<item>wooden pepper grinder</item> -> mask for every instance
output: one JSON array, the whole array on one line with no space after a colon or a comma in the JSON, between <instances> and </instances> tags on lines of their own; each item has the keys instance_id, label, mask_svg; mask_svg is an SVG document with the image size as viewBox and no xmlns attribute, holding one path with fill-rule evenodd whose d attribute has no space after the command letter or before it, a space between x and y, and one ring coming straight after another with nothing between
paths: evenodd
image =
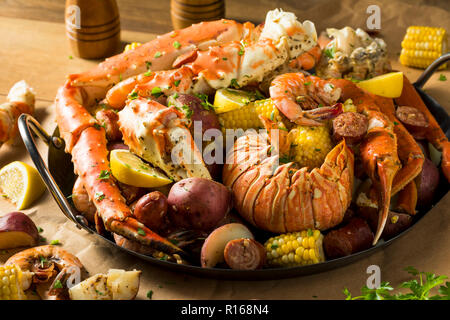
<instances>
[{"instance_id":1,"label":"wooden pepper grinder","mask_svg":"<svg viewBox=\"0 0 450 320\"><path fill-rule=\"evenodd\" d=\"M224 18L225 14L225 0L171 0L171 15L173 27L175 29L179 29L187 27L192 24L204 21L217 20Z\"/></svg>"},{"instance_id":2,"label":"wooden pepper grinder","mask_svg":"<svg viewBox=\"0 0 450 320\"><path fill-rule=\"evenodd\" d=\"M65 16L66 32L73 54L81 58L92 59L98 59L111 56L118 52L120 48L120 21L118 7L115 0L66 0Z\"/></svg>"}]
</instances>

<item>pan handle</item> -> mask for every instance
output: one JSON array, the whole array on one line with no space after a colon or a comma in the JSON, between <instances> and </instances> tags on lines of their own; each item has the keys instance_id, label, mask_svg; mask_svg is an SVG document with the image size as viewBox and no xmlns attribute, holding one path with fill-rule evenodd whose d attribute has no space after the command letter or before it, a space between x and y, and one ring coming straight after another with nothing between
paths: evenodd
<instances>
[{"instance_id":1,"label":"pan handle","mask_svg":"<svg viewBox=\"0 0 450 320\"><path fill-rule=\"evenodd\" d=\"M27 150L31 158L41 177L65 216L76 224L79 229L84 229L90 233L94 232L76 218L77 213L72 208L52 176L48 168L44 162L36 146L35 139L33 135L34 134L41 139L48 145L52 144L55 148L60 149L64 148L65 145L63 140L57 137L53 137L46 132L35 118L27 114L21 114L18 120L18 126L20 134Z\"/></svg>"},{"instance_id":2,"label":"pan handle","mask_svg":"<svg viewBox=\"0 0 450 320\"><path fill-rule=\"evenodd\" d=\"M448 61L450 61L450 52L444 54L429 65L414 84L414 86L418 88L422 88L428 80L433 74L440 66Z\"/></svg>"}]
</instances>

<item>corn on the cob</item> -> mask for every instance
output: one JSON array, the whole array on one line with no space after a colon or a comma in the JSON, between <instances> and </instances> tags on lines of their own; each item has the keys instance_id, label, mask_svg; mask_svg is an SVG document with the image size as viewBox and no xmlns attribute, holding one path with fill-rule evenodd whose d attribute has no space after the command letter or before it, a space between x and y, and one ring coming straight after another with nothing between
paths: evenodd
<instances>
[{"instance_id":1,"label":"corn on the cob","mask_svg":"<svg viewBox=\"0 0 450 320\"><path fill-rule=\"evenodd\" d=\"M325 261L325 258L323 250L323 236L319 230L310 230L283 234L272 238L268 239L265 244L268 264L272 266L280 266L287 267L303 265L313 264Z\"/></svg>"},{"instance_id":2,"label":"corn on the cob","mask_svg":"<svg viewBox=\"0 0 450 320\"><path fill-rule=\"evenodd\" d=\"M271 99L266 99L262 100L259 100L249 103L245 106L225 113L218 114L220 124L224 133L226 129L241 129L246 130L252 128L256 129L264 127L258 116L261 115L276 122L281 121L281 116L278 110L273 103Z\"/></svg>"},{"instance_id":3,"label":"corn on the cob","mask_svg":"<svg viewBox=\"0 0 450 320\"><path fill-rule=\"evenodd\" d=\"M26 298L22 288L22 272L18 266L14 265L9 265L7 266L0 267L0 300L25 300Z\"/></svg>"},{"instance_id":4,"label":"corn on the cob","mask_svg":"<svg viewBox=\"0 0 450 320\"><path fill-rule=\"evenodd\" d=\"M131 43L126 45L124 49L124 52L128 52L127 51L135 49L135 48L140 46L142 44L138 42L133 42Z\"/></svg>"},{"instance_id":5,"label":"corn on the cob","mask_svg":"<svg viewBox=\"0 0 450 320\"><path fill-rule=\"evenodd\" d=\"M291 142L291 149L290 158L296 162L302 167L315 168L320 166L323 162L326 156L332 150L333 145L328 126L311 127L309 126L295 126L289 133L289 138Z\"/></svg>"},{"instance_id":6,"label":"corn on the cob","mask_svg":"<svg viewBox=\"0 0 450 320\"><path fill-rule=\"evenodd\" d=\"M410 26L407 30L406 34L401 44L402 48L400 56L400 62L404 65L413 67L424 68L428 67L433 61L443 54L447 52L447 35L445 29L441 28L437 28L420 26ZM446 64L444 64L441 69L446 68Z\"/></svg>"}]
</instances>

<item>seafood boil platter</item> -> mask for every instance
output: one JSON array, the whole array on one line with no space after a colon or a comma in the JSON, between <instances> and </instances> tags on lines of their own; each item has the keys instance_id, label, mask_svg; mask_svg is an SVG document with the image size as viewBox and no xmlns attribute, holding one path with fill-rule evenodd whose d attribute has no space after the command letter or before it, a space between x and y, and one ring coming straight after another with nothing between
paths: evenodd
<instances>
[{"instance_id":1,"label":"seafood boil platter","mask_svg":"<svg viewBox=\"0 0 450 320\"><path fill-rule=\"evenodd\" d=\"M219 279L254 280L278 279L327 271L353 262L384 248L413 228L448 191L450 176L450 118L444 109L422 89L427 79L450 59L448 52L437 58L413 85L403 73L391 69L386 42L362 30L349 27L338 29L330 28L318 35L312 21L299 21L293 13L276 9L268 12L264 24L241 23L226 19L204 22L162 35L147 43L131 45L121 54L108 58L87 72L70 75L58 90L54 104L57 126L53 133L48 134L30 114L18 116L18 130L42 179L66 217L80 228L94 234L121 250L168 270ZM47 162L36 149L36 137L48 144Z\"/></svg>"}]
</instances>

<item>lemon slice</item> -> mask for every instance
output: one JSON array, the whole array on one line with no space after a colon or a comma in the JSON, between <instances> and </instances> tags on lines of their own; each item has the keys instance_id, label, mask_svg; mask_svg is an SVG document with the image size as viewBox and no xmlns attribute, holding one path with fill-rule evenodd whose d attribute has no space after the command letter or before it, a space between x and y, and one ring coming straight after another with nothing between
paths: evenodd
<instances>
[{"instance_id":1,"label":"lemon slice","mask_svg":"<svg viewBox=\"0 0 450 320\"><path fill-rule=\"evenodd\" d=\"M255 99L255 95L249 92L244 91L240 90L226 88L224 89L220 89L216 91L213 105L216 113L218 114L228 112L233 110L238 109L248 104Z\"/></svg>"},{"instance_id":2,"label":"lemon slice","mask_svg":"<svg viewBox=\"0 0 450 320\"><path fill-rule=\"evenodd\" d=\"M42 195L45 190L45 185L36 169L29 165L20 161L15 161L3 167L0 171L0 188L5 196L11 200L12 202L16 204L18 210L26 209L36 200Z\"/></svg>"},{"instance_id":3,"label":"lemon slice","mask_svg":"<svg viewBox=\"0 0 450 320\"><path fill-rule=\"evenodd\" d=\"M158 187L169 184L172 182L164 173L142 161L139 157L127 150L116 149L111 151L110 158L110 165L113 176L119 181L126 184L138 187L146 187L144 188Z\"/></svg>"},{"instance_id":4,"label":"lemon slice","mask_svg":"<svg viewBox=\"0 0 450 320\"><path fill-rule=\"evenodd\" d=\"M386 74L382 75L366 80L356 83L359 87L373 94L389 98L396 98L400 96L402 92L403 84L403 72L393 72Z\"/></svg>"}]
</instances>

